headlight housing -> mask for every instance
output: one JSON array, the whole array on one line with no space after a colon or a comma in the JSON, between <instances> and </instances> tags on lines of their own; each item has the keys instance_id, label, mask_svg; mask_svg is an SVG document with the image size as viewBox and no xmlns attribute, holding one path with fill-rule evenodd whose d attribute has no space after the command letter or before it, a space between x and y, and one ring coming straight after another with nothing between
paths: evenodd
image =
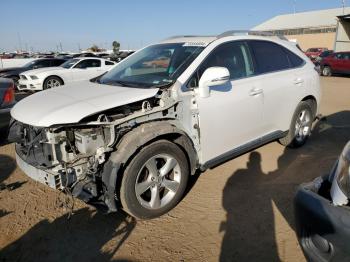
<instances>
[{"instance_id":1,"label":"headlight housing","mask_svg":"<svg viewBox=\"0 0 350 262\"><path fill-rule=\"evenodd\" d=\"M38 77L34 75L32 75L29 77L33 80L34 80L38 79Z\"/></svg>"},{"instance_id":2,"label":"headlight housing","mask_svg":"<svg viewBox=\"0 0 350 262\"><path fill-rule=\"evenodd\" d=\"M348 142L344 148L338 160L337 166L335 170L333 181L332 180L331 195L333 204L338 205L347 205L349 201L350 195L350 142Z\"/></svg>"}]
</instances>

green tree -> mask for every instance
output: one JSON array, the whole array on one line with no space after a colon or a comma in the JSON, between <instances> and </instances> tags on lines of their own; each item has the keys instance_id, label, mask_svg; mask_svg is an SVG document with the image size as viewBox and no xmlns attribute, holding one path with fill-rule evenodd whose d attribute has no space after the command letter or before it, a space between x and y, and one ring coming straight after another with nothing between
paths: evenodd
<instances>
[{"instance_id":1,"label":"green tree","mask_svg":"<svg viewBox=\"0 0 350 262\"><path fill-rule=\"evenodd\" d=\"M120 47L120 43L117 41L113 41L112 45L113 47L113 51L114 55L117 55L119 52Z\"/></svg>"}]
</instances>

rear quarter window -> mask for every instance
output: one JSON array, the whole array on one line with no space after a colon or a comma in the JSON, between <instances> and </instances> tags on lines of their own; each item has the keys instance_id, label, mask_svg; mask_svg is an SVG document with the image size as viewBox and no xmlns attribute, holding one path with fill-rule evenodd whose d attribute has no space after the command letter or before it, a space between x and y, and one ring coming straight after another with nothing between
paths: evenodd
<instances>
[{"instance_id":1,"label":"rear quarter window","mask_svg":"<svg viewBox=\"0 0 350 262\"><path fill-rule=\"evenodd\" d=\"M295 68L300 67L305 64L305 61L300 57L289 50L284 48L285 51L290 62L292 68Z\"/></svg>"}]
</instances>

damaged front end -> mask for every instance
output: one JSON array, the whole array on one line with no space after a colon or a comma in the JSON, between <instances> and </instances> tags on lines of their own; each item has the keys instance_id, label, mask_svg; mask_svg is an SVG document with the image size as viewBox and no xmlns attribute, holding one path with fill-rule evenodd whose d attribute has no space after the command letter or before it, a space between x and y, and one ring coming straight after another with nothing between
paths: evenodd
<instances>
[{"instance_id":1,"label":"damaged front end","mask_svg":"<svg viewBox=\"0 0 350 262\"><path fill-rule=\"evenodd\" d=\"M16 156L18 165L29 177L54 189L68 193L92 205L104 208L110 212L116 210L115 187L106 182L105 167L112 153L124 150L125 146L119 148L119 143L128 132L145 123L162 120L171 121L176 121L178 114L178 103L170 97L170 93L165 90L156 97L126 105L86 117L76 124L67 124L48 127L36 127L16 121L12 122L9 140L16 143Z\"/></svg>"},{"instance_id":2,"label":"damaged front end","mask_svg":"<svg viewBox=\"0 0 350 262\"><path fill-rule=\"evenodd\" d=\"M106 160L106 154L112 149L108 146L112 143L114 138L111 126L82 126L51 128L39 128L15 122L11 130L12 135L11 140L16 142L16 151L17 163L23 171L33 179L45 184L51 188L71 193L75 197L79 198L86 202L98 202L103 201L102 197L104 192L101 180L101 171L102 165Z\"/></svg>"}]
</instances>

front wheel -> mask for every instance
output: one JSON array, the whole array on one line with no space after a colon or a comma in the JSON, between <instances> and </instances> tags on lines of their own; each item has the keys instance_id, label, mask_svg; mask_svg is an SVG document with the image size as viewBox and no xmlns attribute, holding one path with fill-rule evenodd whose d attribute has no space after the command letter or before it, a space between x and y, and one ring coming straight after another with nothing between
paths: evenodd
<instances>
[{"instance_id":1,"label":"front wheel","mask_svg":"<svg viewBox=\"0 0 350 262\"><path fill-rule=\"evenodd\" d=\"M294 148L300 147L304 145L311 133L312 124L313 120L314 114L312 110L312 107L309 101L303 101L299 103L299 104L293 116L289 131L287 135L279 140L282 145Z\"/></svg>"},{"instance_id":2,"label":"front wheel","mask_svg":"<svg viewBox=\"0 0 350 262\"><path fill-rule=\"evenodd\" d=\"M48 77L45 81L43 86L45 90L48 89L54 88L63 85L63 81L59 78L54 76L49 76L51 77Z\"/></svg>"},{"instance_id":3,"label":"front wheel","mask_svg":"<svg viewBox=\"0 0 350 262\"><path fill-rule=\"evenodd\" d=\"M161 216L174 208L181 199L186 189L189 173L189 167L187 159L183 151L176 145L166 140L159 140L143 148L131 161L125 170L122 180L120 191L120 199L124 210L131 215L137 218L144 219L149 219Z\"/></svg>"}]
</instances>

